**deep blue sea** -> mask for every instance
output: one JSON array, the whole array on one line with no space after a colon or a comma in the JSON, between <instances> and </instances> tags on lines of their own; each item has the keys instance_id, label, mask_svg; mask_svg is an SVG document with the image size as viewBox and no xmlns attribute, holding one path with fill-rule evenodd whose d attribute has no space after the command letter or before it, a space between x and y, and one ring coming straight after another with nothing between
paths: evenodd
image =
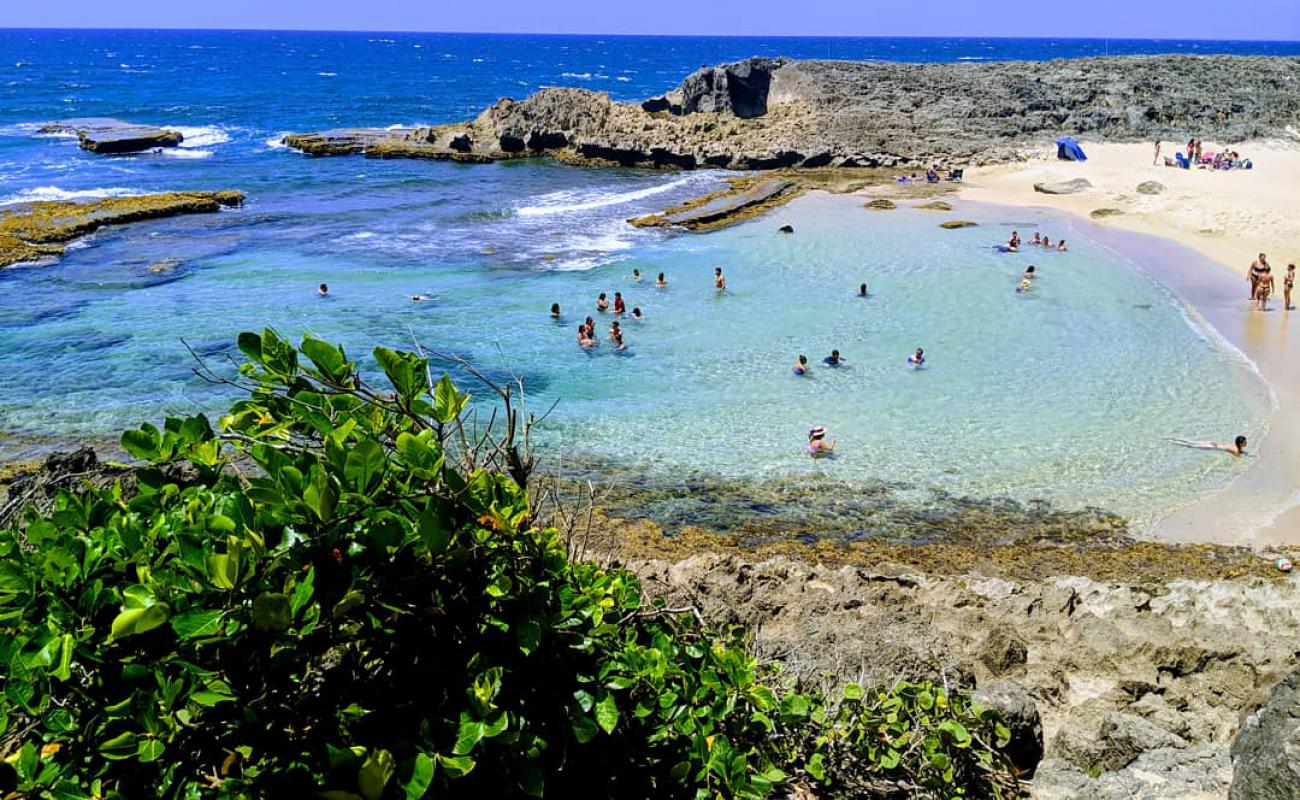
<instances>
[{"instance_id":1,"label":"deep blue sea","mask_svg":"<svg viewBox=\"0 0 1300 800\"><path fill-rule=\"evenodd\" d=\"M497 374L524 374L536 409L559 403L538 438L556 462L562 454L608 460L660 475L708 474L734 478L833 477L1080 506L1098 503L1146 518L1231 478L1237 465L1157 445L1165 437L1262 431L1268 414L1266 393L1240 359L1189 321L1176 301L1126 262L1059 218L969 210L984 224L937 239L931 212L906 210L871 216L854 199L809 196L779 212L800 234L774 239L775 219L762 219L705 237L634 229L624 220L721 186L724 175L576 169L542 161L472 166L437 162L306 158L279 145L282 134L337 126L436 123L466 118L498 99L556 85L597 89L629 101L663 93L701 65L756 55L921 61L1066 58L1132 52L1300 54L1300 43L971 39L702 38L271 32L0 31L0 204L181 189L241 189L249 196L245 209L106 230L74 246L59 262L0 270L0 458L22 444L2 434L105 435L161 414L213 410L222 399L195 378L181 338L216 362L231 354L234 333L270 324L295 337L306 331L344 342L355 354L412 341L464 355ZM185 146L160 154L105 158L81 152L71 138L37 135L41 122L76 116L110 116L181 129ZM627 322L628 352L581 352L574 333L599 292L617 292L647 312L642 322ZM1003 258L990 250L1014 228L1070 238L1069 253ZM799 446L813 424L829 425L842 444L838 460L811 463ZM832 348L842 349L849 367L795 380L789 367L801 352L817 361ZM1031 294L1014 293L1021 269L1036 259L1040 278ZM923 373L906 369L904 357L924 345L931 363ZM713 266L728 270L729 293L712 292ZM868 302L851 297L862 280L873 287ZM553 301L565 308L560 324L545 313ZM649 285L660 270L669 273L667 290Z\"/></svg>"}]
</instances>

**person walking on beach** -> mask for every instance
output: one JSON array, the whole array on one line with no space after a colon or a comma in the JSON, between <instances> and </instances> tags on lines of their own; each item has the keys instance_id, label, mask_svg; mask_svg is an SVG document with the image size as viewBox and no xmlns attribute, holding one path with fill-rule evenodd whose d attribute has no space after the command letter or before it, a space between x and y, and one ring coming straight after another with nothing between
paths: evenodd
<instances>
[{"instance_id":1,"label":"person walking on beach","mask_svg":"<svg viewBox=\"0 0 1300 800\"><path fill-rule=\"evenodd\" d=\"M1257 305L1259 310L1263 311L1267 311L1267 301L1273 290L1274 281L1270 267L1265 267L1257 288Z\"/></svg>"},{"instance_id":2,"label":"person walking on beach","mask_svg":"<svg viewBox=\"0 0 1300 800\"><path fill-rule=\"evenodd\" d=\"M1288 311L1292 310L1291 295L1295 280L1295 272L1296 268L1295 264L1288 264L1283 284L1284 298L1284 308Z\"/></svg>"},{"instance_id":3,"label":"person walking on beach","mask_svg":"<svg viewBox=\"0 0 1300 800\"><path fill-rule=\"evenodd\" d=\"M1188 163L1194 166L1195 163L1194 158L1195 158L1196 142L1195 138L1190 138L1187 144L1186 152Z\"/></svg>"},{"instance_id":4,"label":"person walking on beach","mask_svg":"<svg viewBox=\"0 0 1300 800\"><path fill-rule=\"evenodd\" d=\"M1160 160L1161 150L1161 141L1157 139L1154 144L1154 150L1153 165L1158 165Z\"/></svg>"},{"instance_id":5,"label":"person walking on beach","mask_svg":"<svg viewBox=\"0 0 1300 800\"><path fill-rule=\"evenodd\" d=\"M1264 253L1259 253L1258 258L1253 262L1248 270L1247 278L1250 288L1250 298L1252 301L1257 298L1259 282L1264 272L1269 266Z\"/></svg>"},{"instance_id":6,"label":"person walking on beach","mask_svg":"<svg viewBox=\"0 0 1300 800\"><path fill-rule=\"evenodd\" d=\"M726 282L724 276L723 276L721 267L715 267L715 289L720 292L726 291Z\"/></svg>"}]
</instances>

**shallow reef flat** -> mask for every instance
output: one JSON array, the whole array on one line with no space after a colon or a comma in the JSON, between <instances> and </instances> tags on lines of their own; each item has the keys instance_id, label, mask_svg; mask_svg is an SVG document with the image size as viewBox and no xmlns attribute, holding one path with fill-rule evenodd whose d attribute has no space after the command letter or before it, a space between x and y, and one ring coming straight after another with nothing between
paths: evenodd
<instances>
[{"instance_id":1,"label":"shallow reef flat","mask_svg":"<svg viewBox=\"0 0 1300 800\"><path fill-rule=\"evenodd\" d=\"M0 267L62 255L68 242L107 226L151 220L189 214L214 213L222 209L242 205L245 195L237 190L197 192L176 192L107 198L85 202L57 201L42 201L20 204L0 210Z\"/></svg>"}]
</instances>

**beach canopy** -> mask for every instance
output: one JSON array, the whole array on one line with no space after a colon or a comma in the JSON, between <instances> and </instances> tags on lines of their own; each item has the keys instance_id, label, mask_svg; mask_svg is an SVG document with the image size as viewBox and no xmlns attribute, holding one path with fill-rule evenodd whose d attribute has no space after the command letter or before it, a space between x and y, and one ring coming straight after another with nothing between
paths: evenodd
<instances>
[{"instance_id":1,"label":"beach canopy","mask_svg":"<svg viewBox=\"0 0 1300 800\"><path fill-rule=\"evenodd\" d=\"M1058 158L1062 160L1081 161L1086 161L1087 157L1077 142L1073 137L1063 136L1056 140Z\"/></svg>"}]
</instances>

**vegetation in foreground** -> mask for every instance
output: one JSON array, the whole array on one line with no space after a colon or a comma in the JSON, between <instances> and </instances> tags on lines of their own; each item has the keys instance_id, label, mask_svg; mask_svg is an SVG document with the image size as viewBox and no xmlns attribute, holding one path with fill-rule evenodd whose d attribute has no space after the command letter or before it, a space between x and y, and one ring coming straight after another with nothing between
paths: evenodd
<instances>
[{"instance_id":1,"label":"vegetation in foreground","mask_svg":"<svg viewBox=\"0 0 1300 800\"><path fill-rule=\"evenodd\" d=\"M49 515L32 513L0 532L0 796L63 798L323 797L332 800L439 797L762 797L803 787L822 797L874 795L1006 797L1019 794L1014 769L1002 751L1010 735L1001 720L966 697L926 683L869 689L849 684L836 698L805 692L750 655L745 631L707 629L691 611L647 602L634 575L573 557L566 535L534 525L528 500L528 426L510 389L485 382L504 404L504 433L482 425L448 377L432 382L427 357L379 348L372 353L390 387L368 385L342 349L308 336L298 349L270 330L240 335L239 384L249 393L213 426L203 415L124 432L123 448L146 463L134 471L134 486L62 494Z\"/></svg>"}]
</instances>

